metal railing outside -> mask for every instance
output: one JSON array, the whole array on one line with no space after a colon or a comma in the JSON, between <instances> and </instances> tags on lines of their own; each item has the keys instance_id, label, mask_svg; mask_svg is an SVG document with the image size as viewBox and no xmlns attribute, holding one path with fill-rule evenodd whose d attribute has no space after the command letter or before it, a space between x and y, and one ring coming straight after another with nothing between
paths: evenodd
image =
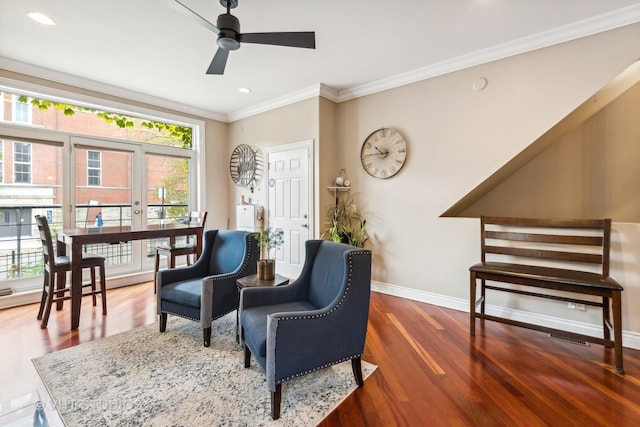
<instances>
[{"instance_id":1,"label":"metal railing outside","mask_svg":"<svg viewBox=\"0 0 640 427\"><path fill-rule=\"evenodd\" d=\"M53 237L62 227L62 207L58 205L32 205L23 206L2 207L4 211L15 210L15 221L0 222L0 241L0 280L16 279L42 275L44 271L40 238L34 216L42 215L47 217ZM131 225L131 217L132 209L130 204L109 204L103 205L87 204L76 206L76 227L83 228L96 226L95 218L90 219L89 215L99 211L102 215L102 226L122 226ZM116 244L108 244L86 245L83 250L105 256L107 265L119 265L131 263L132 257L132 246L131 242ZM179 222L188 217L188 204L150 204L147 209L147 224L158 223L162 220ZM155 248L161 240L145 241L145 253L148 258L155 256Z\"/></svg>"}]
</instances>

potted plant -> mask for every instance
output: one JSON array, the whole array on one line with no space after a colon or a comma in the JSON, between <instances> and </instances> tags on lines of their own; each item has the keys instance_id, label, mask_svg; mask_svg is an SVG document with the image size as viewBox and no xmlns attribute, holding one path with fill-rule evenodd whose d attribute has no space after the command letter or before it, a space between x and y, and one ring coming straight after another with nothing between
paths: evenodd
<instances>
[{"instance_id":1,"label":"potted plant","mask_svg":"<svg viewBox=\"0 0 640 427\"><path fill-rule=\"evenodd\" d=\"M342 199L337 200L336 205L331 207L327 212L326 228L323 237L333 241L345 243L358 247L364 247L365 243L368 239L368 235L366 229L366 221L358 210L357 205L353 196L349 196Z\"/></svg>"},{"instance_id":2,"label":"potted plant","mask_svg":"<svg viewBox=\"0 0 640 427\"><path fill-rule=\"evenodd\" d=\"M269 258L271 249L278 250L284 242L284 231L280 228L273 228L269 227L260 231L255 234L260 250L260 259L257 263L257 274L259 280L273 280L275 276L275 259Z\"/></svg>"}]
</instances>

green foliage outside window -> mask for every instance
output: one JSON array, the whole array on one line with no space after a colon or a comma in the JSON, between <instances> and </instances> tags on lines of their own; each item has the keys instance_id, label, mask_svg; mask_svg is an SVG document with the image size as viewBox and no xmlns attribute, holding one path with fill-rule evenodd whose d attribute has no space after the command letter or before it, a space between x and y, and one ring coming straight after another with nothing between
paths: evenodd
<instances>
[{"instance_id":1,"label":"green foliage outside window","mask_svg":"<svg viewBox=\"0 0 640 427\"><path fill-rule=\"evenodd\" d=\"M156 121L147 121L137 118L117 113L112 113L90 108L48 100L35 98L30 98L24 95L20 95L17 100L22 103L29 103L41 110L46 110L52 107L63 112L64 115L71 116L77 111L87 112L92 113L106 122L111 123L120 128L134 128L138 126L165 132L172 138L182 142L182 148L188 149L192 149L192 129L188 127Z\"/></svg>"}]
</instances>

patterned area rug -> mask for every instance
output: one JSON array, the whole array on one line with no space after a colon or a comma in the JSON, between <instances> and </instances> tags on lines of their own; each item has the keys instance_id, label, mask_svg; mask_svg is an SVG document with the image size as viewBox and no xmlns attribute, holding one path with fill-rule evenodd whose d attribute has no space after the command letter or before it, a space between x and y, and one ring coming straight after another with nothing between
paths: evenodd
<instances>
[{"instance_id":1,"label":"patterned area rug","mask_svg":"<svg viewBox=\"0 0 640 427\"><path fill-rule=\"evenodd\" d=\"M270 419L270 395L264 373L253 358L251 368L243 368L243 353L235 340L235 312L213 322L211 347L205 348L202 344L202 333L198 323L170 316L166 333L159 334L157 323L49 354L32 360L49 392L59 414L67 426L189 426L204 425L227 426L307 426L316 425L356 388L349 361L283 383L281 418L275 422ZM363 361L363 374L365 378L375 370L376 366Z\"/></svg>"}]
</instances>

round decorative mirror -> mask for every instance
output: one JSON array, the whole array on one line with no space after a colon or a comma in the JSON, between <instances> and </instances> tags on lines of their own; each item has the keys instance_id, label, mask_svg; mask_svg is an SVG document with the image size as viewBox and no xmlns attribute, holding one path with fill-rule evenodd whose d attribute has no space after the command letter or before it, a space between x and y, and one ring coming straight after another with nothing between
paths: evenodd
<instances>
[{"instance_id":1,"label":"round decorative mirror","mask_svg":"<svg viewBox=\"0 0 640 427\"><path fill-rule=\"evenodd\" d=\"M262 168L261 165L261 157L259 149L246 144L239 144L234 150L231 156L230 163L230 174L232 179L236 185L249 188L253 192L254 187L261 177Z\"/></svg>"}]
</instances>

